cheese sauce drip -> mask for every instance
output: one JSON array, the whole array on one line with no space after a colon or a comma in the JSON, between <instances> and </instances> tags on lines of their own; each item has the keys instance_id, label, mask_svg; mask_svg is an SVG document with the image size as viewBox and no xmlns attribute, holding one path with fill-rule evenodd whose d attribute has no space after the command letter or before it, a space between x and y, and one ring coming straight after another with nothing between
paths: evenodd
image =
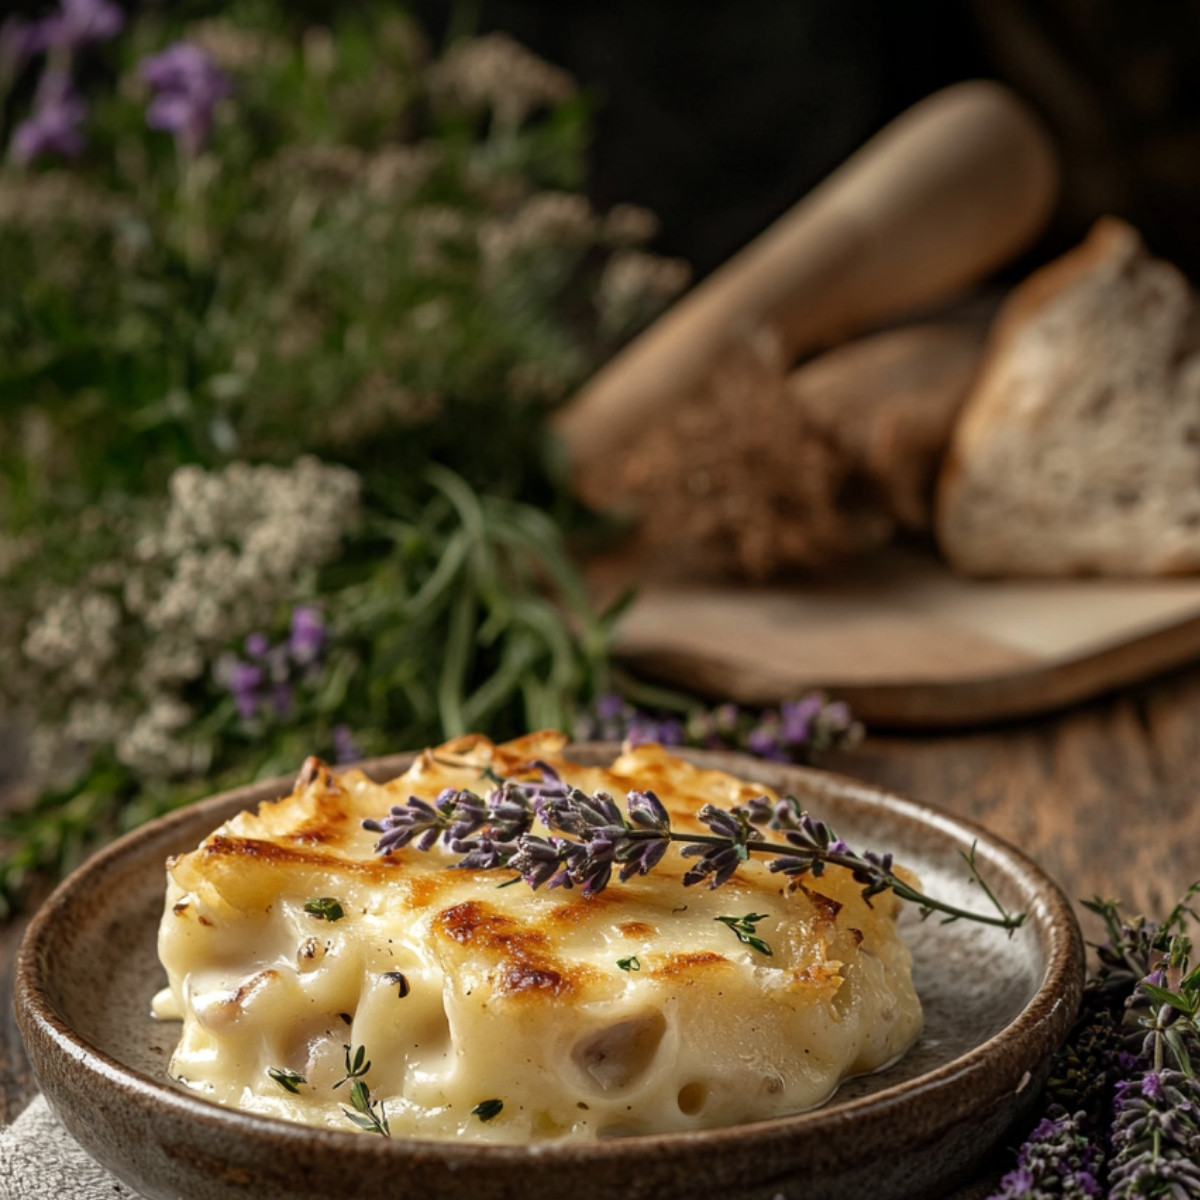
<instances>
[{"instance_id":1,"label":"cheese sauce drip","mask_svg":"<svg viewBox=\"0 0 1200 1200\"><path fill-rule=\"evenodd\" d=\"M337 775L319 763L289 796L229 820L192 852L171 860L158 948L169 984L155 999L156 1015L184 1022L170 1069L175 1079L222 1104L336 1129L353 1130L351 1089L359 1078L393 1134L516 1142L553 1138L590 1139L731 1125L808 1109L826 1101L842 1079L890 1063L914 1041L922 1024L907 951L895 928L898 901L888 892L866 904L849 872L837 866L794 884L751 859L719 890L679 883L688 863L673 845L656 871L586 898L576 890L531 890L509 870L447 870L458 858L440 845L424 853L411 846L382 857L362 823L415 795L432 803L444 787L490 791L488 772L536 779L531 760L545 760L570 785L623 800L630 789L656 791L680 831L704 832L694 815L707 802L726 808L772 791L717 771L699 769L650 744L625 751L609 768L582 767L561 757L565 738L543 732L499 746L473 735L424 753L404 776L380 786L355 769ZM721 917L749 915L770 956L743 942ZM346 1079L359 1047L370 1069Z\"/></svg>"}]
</instances>

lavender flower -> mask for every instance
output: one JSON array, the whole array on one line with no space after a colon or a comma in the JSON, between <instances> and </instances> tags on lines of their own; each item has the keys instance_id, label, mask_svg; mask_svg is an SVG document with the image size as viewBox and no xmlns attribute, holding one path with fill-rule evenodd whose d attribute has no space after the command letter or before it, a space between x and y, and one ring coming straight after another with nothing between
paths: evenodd
<instances>
[{"instance_id":1,"label":"lavender flower","mask_svg":"<svg viewBox=\"0 0 1200 1200\"><path fill-rule=\"evenodd\" d=\"M380 834L376 849L386 855L413 843L418 850L429 850L440 840L463 859L456 865L481 870L505 865L516 871L532 888L580 886L585 896L596 895L608 885L618 865L622 882L657 867L671 841L686 843L683 856L700 858L682 877L686 886L708 879L712 888L726 883L754 851L781 855L771 869L788 869L790 874L819 873L828 861L848 867L863 885L864 899L886 888L920 906L923 913L939 910L952 918L971 919L1012 930L1021 924L1025 915L1007 913L979 877L972 854L967 860L974 877L997 908L999 917L971 913L925 896L893 873L891 855L854 854L823 823L812 820L793 799L782 806L789 842L762 841L754 819L775 811L766 799L727 811L708 804L697 814L708 834L674 832L667 809L652 792L630 792L624 815L612 796L600 791L592 795L565 784L549 764L538 763L541 780L504 780L484 802L471 791L446 788L433 805L413 795L405 805L394 805L383 819L365 819L362 827ZM543 837L530 833L534 814L552 831L569 836Z\"/></svg>"},{"instance_id":2,"label":"lavender flower","mask_svg":"<svg viewBox=\"0 0 1200 1200\"><path fill-rule=\"evenodd\" d=\"M32 58L45 50L46 46L42 22L30 21L18 15L13 15L0 24L0 76L6 76Z\"/></svg>"},{"instance_id":3,"label":"lavender flower","mask_svg":"<svg viewBox=\"0 0 1200 1200\"><path fill-rule=\"evenodd\" d=\"M684 847L682 854L686 857L698 857L699 861L686 872L682 878L683 886L692 886L709 878L711 889L721 886L730 879L746 857L736 846L730 845L708 848L698 845Z\"/></svg>"},{"instance_id":4,"label":"lavender flower","mask_svg":"<svg viewBox=\"0 0 1200 1200\"><path fill-rule=\"evenodd\" d=\"M802 744L808 742L811 738L813 722L820 716L822 708L822 698L813 692L799 700L786 702L780 704L781 728L781 736L784 743Z\"/></svg>"},{"instance_id":5,"label":"lavender flower","mask_svg":"<svg viewBox=\"0 0 1200 1200\"><path fill-rule=\"evenodd\" d=\"M254 632L247 636L244 643L244 650L251 659L261 659L266 656L270 648L270 642L266 634L259 632Z\"/></svg>"},{"instance_id":6,"label":"lavender flower","mask_svg":"<svg viewBox=\"0 0 1200 1200\"><path fill-rule=\"evenodd\" d=\"M125 18L121 9L108 0L60 0L60 10L41 21L39 35L44 47L62 47L73 50L86 44L108 40L117 35L124 26Z\"/></svg>"},{"instance_id":7,"label":"lavender flower","mask_svg":"<svg viewBox=\"0 0 1200 1200\"><path fill-rule=\"evenodd\" d=\"M1096 948L1100 967L1085 988L1080 1017L1066 1044L1054 1054L1046 1091L1050 1105L994 1200L1037 1200L1052 1196L1105 1196L1113 1200L1150 1196L1200 1200L1200 1084L1193 1073L1200 1058L1200 972L1187 969L1192 944L1185 931L1190 899L1200 892L1196 883L1164 921L1123 920L1116 902L1097 899L1083 903L1103 918L1109 938Z\"/></svg>"},{"instance_id":8,"label":"lavender flower","mask_svg":"<svg viewBox=\"0 0 1200 1200\"><path fill-rule=\"evenodd\" d=\"M173 44L159 54L148 57L141 63L141 74L155 93L147 111L147 124L152 128L168 131L173 134L182 157L190 160L198 156L207 141L216 104L230 92L230 83L207 51L191 43L180 41Z\"/></svg>"},{"instance_id":9,"label":"lavender flower","mask_svg":"<svg viewBox=\"0 0 1200 1200\"><path fill-rule=\"evenodd\" d=\"M685 740L684 726L675 718L652 719L641 716L636 718L630 723L626 738L632 745L648 743L657 743L661 745L683 745Z\"/></svg>"},{"instance_id":10,"label":"lavender flower","mask_svg":"<svg viewBox=\"0 0 1200 1200\"><path fill-rule=\"evenodd\" d=\"M843 702L829 703L820 692L812 692L794 701L784 702L778 709L744 710L727 703L710 710L694 709L684 721L672 714L639 710L614 693L599 695L591 709L579 716L573 733L581 741L628 741L632 746L652 741L664 745L689 745L702 748L742 750L775 761L807 762L832 747L851 744L863 733Z\"/></svg>"},{"instance_id":11,"label":"lavender flower","mask_svg":"<svg viewBox=\"0 0 1200 1200\"><path fill-rule=\"evenodd\" d=\"M237 710L243 720L249 720L256 714L262 699L260 689L264 681L263 669L255 664L243 662L239 660L234 665L230 675L229 687L234 697Z\"/></svg>"},{"instance_id":12,"label":"lavender flower","mask_svg":"<svg viewBox=\"0 0 1200 1200\"><path fill-rule=\"evenodd\" d=\"M1114 1200L1153 1195L1164 1195L1182 1198L1200 1197L1200 1087L1196 1079L1177 1070L1148 1070L1140 1080L1127 1080L1118 1085L1112 1139L1113 1151L1109 1176L1109 1196Z\"/></svg>"},{"instance_id":13,"label":"lavender flower","mask_svg":"<svg viewBox=\"0 0 1200 1200\"><path fill-rule=\"evenodd\" d=\"M332 730L332 737L335 759L338 764L345 764L357 761L363 757L362 750L355 741L352 733L349 727L343 723L337 723Z\"/></svg>"},{"instance_id":14,"label":"lavender flower","mask_svg":"<svg viewBox=\"0 0 1200 1200\"><path fill-rule=\"evenodd\" d=\"M48 71L42 76L33 114L18 126L14 133L10 149L11 156L18 164L25 165L47 153L73 158L81 152L85 144L81 131L82 124L87 114L87 107L75 91L69 75L56 71Z\"/></svg>"},{"instance_id":15,"label":"lavender flower","mask_svg":"<svg viewBox=\"0 0 1200 1200\"><path fill-rule=\"evenodd\" d=\"M789 760L778 736L776 729L773 725L765 723L750 730L746 740L746 747L752 754L770 761L784 762Z\"/></svg>"},{"instance_id":16,"label":"lavender flower","mask_svg":"<svg viewBox=\"0 0 1200 1200\"><path fill-rule=\"evenodd\" d=\"M311 605L297 605L292 612L288 649L294 661L302 666L314 663L320 656L327 640L327 632L319 609Z\"/></svg>"},{"instance_id":17,"label":"lavender flower","mask_svg":"<svg viewBox=\"0 0 1200 1200\"><path fill-rule=\"evenodd\" d=\"M273 645L265 632L255 630L244 638L243 649L248 661L229 654L218 667L217 678L232 693L240 718L248 721L272 711L278 720L286 720L295 709L298 686L312 682L319 674L317 669L328 635L318 610L313 606L299 605L292 610L291 629L287 640ZM333 735L335 754L339 762L352 761L362 756L335 728Z\"/></svg>"},{"instance_id":18,"label":"lavender flower","mask_svg":"<svg viewBox=\"0 0 1200 1200\"><path fill-rule=\"evenodd\" d=\"M1104 1195L1097 1176L1102 1157L1101 1152L1088 1136L1086 1119L1083 1114L1069 1114L1064 1110L1058 1110L1042 1119L1021 1148L1016 1168L1001 1180L1000 1189L991 1200L1039 1200L1060 1197L1070 1200L1083 1200Z\"/></svg>"},{"instance_id":19,"label":"lavender flower","mask_svg":"<svg viewBox=\"0 0 1200 1200\"><path fill-rule=\"evenodd\" d=\"M125 18L121 9L107 0L60 0L59 10L39 20L31 21L19 16L9 17L0 27L0 66L18 67L53 48L68 54L87 44L109 40L124 28Z\"/></svg>"},{"instance_id":20,"label":"lavender flower","mask_svg":"<svg viewBox=\"0 0 1200 1200\"><path fill-rule=\"evenodd\" d=\"M415 796L410 796L406 806L393 805L388 815L380 821L370 819L363 822L363 828L382 834L376 847L380 853L387 854L406 846L420 835L416 848L422 850L429 850L453 823L460 798L463 794L457 789L447 788L442 790L433 806Z\"/></svg>"}]
</instances>

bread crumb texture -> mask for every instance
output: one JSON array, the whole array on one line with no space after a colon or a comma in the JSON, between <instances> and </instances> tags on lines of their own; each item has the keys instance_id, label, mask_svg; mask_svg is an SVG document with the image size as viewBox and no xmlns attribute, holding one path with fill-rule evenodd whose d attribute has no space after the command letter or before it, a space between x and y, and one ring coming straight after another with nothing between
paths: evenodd
<instances>
[{"instance_id":1,"label":"bread crumb texture","mask_svg":"<svg viewBox=\"0 0 1200 1200\"><path fill-rule=\"evenodd\" d=\"M1079 247L1037 272L1015 290L994 324L982 372L960 416L939 480L936 536L953 567L975 575L1050 576L1088 575L1143 576L1189 573L1200 567L1200 335L1197 301L1182 273L1150 255L1135 229L1114 218L1103 218Z\"/></svg>"}]
</instances>

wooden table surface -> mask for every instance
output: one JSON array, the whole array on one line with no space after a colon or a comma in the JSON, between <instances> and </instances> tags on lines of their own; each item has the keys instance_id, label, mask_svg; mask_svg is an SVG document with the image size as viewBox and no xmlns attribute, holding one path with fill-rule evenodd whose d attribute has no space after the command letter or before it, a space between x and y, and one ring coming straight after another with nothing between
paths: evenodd
<instances>
[{"instance_id":1,"label":"wooden table surface","mask_svg":"<svg viewBox=\"0 0 1200 1200\"><path fill-rule=\"evenodd\" d=\"M1193 666L1048 717L974 731L949 734L871 734L856 749L831 757L824 765L974 819L1035 858L1074 899L1100 894L1123 900L1129 910L1161 915L1200 872L1200 666ZM0 929L0 1126L14 1119L37 1089L17 1037L11 1010L11 972L20 926L15 922ZM1087 936L1098 933L1088 914L1079 911ZM963 1197L987 1194L978 1187L959 1193Z\"/></svg>"}]
</instances>

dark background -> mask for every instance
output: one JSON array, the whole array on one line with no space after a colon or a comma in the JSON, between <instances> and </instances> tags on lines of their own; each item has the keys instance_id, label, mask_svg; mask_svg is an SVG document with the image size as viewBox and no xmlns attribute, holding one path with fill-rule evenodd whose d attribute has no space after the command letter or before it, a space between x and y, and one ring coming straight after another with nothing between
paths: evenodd
<instances>
[{"instance_id":1,"label":"dark background","mask_svg":"<svg viewBox=\"0 0 1200 1200\"><path fill-rule=\"evenodd\" d=\"M414 9L436 42L456 25L506 30L538 53L571 71L596 99L597 121L590 194L600 208L624 200L651 206L664 222L656 250L686 257L701 276L754 236L901 110L947 83L982 75L1009 83L1042 114L1060 145L1066 180L1059 211L1042 241L1009 270L1013 276L1079 240L1100 213L1117 213L1138 225L1154 251L1177 262L1195 280L1200 271L1200 3L1164 0L1139 5L1125 0L715 0L690 4L629 0L484 0L471 7L419 0Z\"/></svg>"}]
</instances>

